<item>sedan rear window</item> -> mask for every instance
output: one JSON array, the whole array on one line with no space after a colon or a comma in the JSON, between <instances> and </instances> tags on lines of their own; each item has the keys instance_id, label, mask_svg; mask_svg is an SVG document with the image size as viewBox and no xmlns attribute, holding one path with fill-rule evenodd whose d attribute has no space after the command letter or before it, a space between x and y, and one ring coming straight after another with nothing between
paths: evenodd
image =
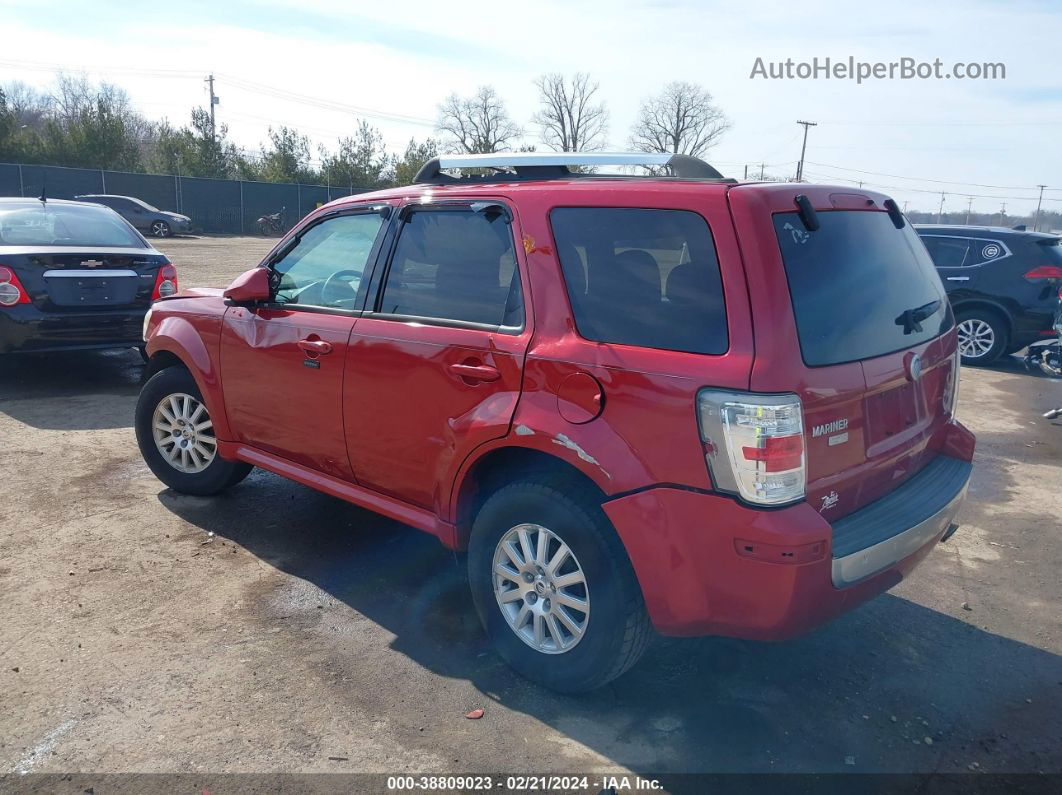
<instances>
[{"instance_id":1,"label":"sedan rear window","mask_svg":"<svg viewBox=\"0 0 1062 795\"><path fill-rule=\"evenodd\" d=\"M59 246L137 248L147 248L142 238L112 210L103 207L39 203L0 206L0 247L29 246Z\"/></svg>"},{"instance_id":2,"label":"sedan rear window","mask_svg":"<svg viewBox=\"0 0 1062 795\"><path fill-rule=\"evenodd\" d=\"M821 228L809 233L796 212L775 214L774 223L789 285L803 359L808 366L830 365L866 359L908 348L935 338L951 327L953 319L944 288L924 245L909 224L897 230L887 213L876 211L829 211L818 213Z\"/></svg>"}]
</instances>

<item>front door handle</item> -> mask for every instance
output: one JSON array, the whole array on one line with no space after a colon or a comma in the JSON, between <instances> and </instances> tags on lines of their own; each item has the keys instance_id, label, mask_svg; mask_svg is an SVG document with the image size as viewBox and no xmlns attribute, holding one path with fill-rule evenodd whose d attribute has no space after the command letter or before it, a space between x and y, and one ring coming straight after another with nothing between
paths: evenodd
<instances>
[{"instance_id":1,"label":"front door handle","mask_svg":"<svg viewBox=\"0 0 1062 795\"><path fill-rule=\"evenodd\" d=\"M311 356L324 355L332 352L333 346L329 342L318 339L302 339L297 344L302 351Z\"/></svg>"},{"instance_id":2,"label":"front door handle","mask_svg":"<svg viewBox=\"0 0 1062 795\"><path fill-rule=\"evenodd\" d=\"M451 364L450 370L461 377L467 379L479 381L492 382L500 379L500 373L496 368L486 365L458 364Z\"/></svg>"}]
</instances>

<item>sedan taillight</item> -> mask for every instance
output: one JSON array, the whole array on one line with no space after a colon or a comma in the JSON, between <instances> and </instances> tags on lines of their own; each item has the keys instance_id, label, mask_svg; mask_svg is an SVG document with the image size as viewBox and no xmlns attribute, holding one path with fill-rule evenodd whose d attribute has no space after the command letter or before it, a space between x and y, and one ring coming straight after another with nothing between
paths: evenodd
<instances>
[{"instance_id":1,"label":"sedan taillight","mask_svg":"<svg viewBox=\"0 0 1062 795\"><path fill-rule=\"evenodd\" d=\"M30 299L14 271L8 266L0 265L0 306L8 307L23 304L31 303Z\"/></svg>"},{"instance_id":2,"label":"sedan taillight","mask_svg":"<svg viewBox=\"0 0 1062 795\"><path fill-rule=\"evenodd\" d=\"M152 297L152 301L175 295L178 291L177 274L175 266L171 264L165 264L159 268L154 287Z\"/></svg>"},{"instance_id":3,"label":"sedan taillight","mask_svg":"<svg viewBox=\"0 0 1062 795\"><path fill-rule=\"evenodd\" d=\"M735 494L747 502L765 505L780 505L803 499L806 487L806 458L801 401L795 394L765 395L705 389L698 394L698 414L707 463L716 488Z\"/></svg>"}]
</instances>

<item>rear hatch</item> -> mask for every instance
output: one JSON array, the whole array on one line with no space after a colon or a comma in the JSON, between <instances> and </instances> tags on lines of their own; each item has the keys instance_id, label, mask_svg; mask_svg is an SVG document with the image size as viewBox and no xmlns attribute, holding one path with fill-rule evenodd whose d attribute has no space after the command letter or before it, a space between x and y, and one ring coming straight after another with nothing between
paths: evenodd
<instances>
[{"instance_id":1,"label":"rear hatch","mask_svg":"<svg viewBox=\"0 0 1062 795\"><path fill-rule=\"evenodd\" d=\"M951 310L941 282L925 248L908 222L899 229L883 206L887 198L878 194L840 192L837 188L747 186L730 191L735 223L759 234L759 256L746 258L755 326L756 355L750 386L755 392L796 392L801 398L804 414L808 501L831 522L887 494L923 468L935 455L935 439L950 418L957 367ZM803 193L814 210L812 224L805 223L794 202ZM741 192L759 190L759 202Z\"/></svg>"},{"instance_id":2,"label":"rear hatch","mask_svg":"<svg viewBox=\"0 0 1062 795\"><path fill-rule=\"evenodd\" d=\"M167 258L149 246L139 234L111 210L97 205L52 202L0 205L0 263L13 271L34 305L43 312L72 312L148 306L151 301L159 268L169 262Z\"/></svg>"}]
</instances>

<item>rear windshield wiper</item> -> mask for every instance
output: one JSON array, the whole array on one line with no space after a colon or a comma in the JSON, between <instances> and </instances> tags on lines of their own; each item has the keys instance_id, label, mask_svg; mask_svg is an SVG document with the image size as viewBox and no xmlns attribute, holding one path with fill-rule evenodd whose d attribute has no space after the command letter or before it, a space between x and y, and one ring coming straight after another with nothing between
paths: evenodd
<instances>
[{"instance_id":1,"label":"rear windshield wiper","mask_svg":"<svg viewBox=\"0 0 1062 795\"><path fill-rule=\"evenodd\" d=\"M921 322L927 319L937 312L941 305L941 300L936 300L921 306L906 310L893 321L898 325L903 326L905 335L915 332L923 332Z\"/></svg>"}]
</instances>

